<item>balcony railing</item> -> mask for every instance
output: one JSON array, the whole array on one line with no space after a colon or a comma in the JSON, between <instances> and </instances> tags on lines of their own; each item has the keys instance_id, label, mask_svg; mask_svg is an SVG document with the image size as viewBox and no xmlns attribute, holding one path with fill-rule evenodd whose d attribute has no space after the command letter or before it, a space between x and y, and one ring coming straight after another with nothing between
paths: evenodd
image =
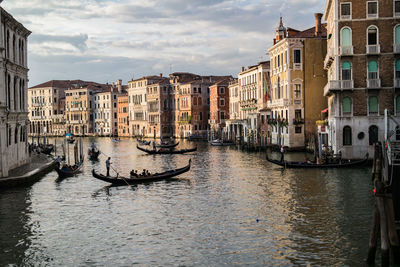
<instances>
[{"instance_id":1,"label":"balcony railing","mask_svg":"<svg viewBox=\"0 0 400 267\"><path fill-rule=\"evenodd\" d=\"M367 54L379 54L380 52L380 45L367 45L366 48Z\"/></svg>"},{"instance_id":2,"label":"balcony railing","mask_svg":"<svg viewBox=\"0 0 400 267\"><path fill-rule=\"evenodd\" d=\"M400 88L400 78L395 78L394 81L394 87L396 88Z\"/></svg>"},{"instance_id":3,"label":"balcony railing","mask_svg":"<svg viewBox=\"0 0 400 267\"><path fill-rule=\"evenodd\" d=\"M378 13L368 13L367 16L367 18L378 18Z\"/></svg>"},{"instance_id":4,"label":"balcony railing","mask_svg":"<svg viewBox=\"0 0 400 267\"><path fill-rule=\"evenodd\" d=\"M400 53L400 44L395 44L393 45L394 51L394 53Z\"/></svg>"},{"instance_id":5,"label":"balcony railing","mask_svg":"<svg viewBox=\"0 0 400 267\"><path fill-rule=\"evenodd\" d=\"M342 56L346 56L353 55L353 46L341 46L340 49L340 55Z\"/></svg>"},{"instance_id":6,"label":"balcony railing","mask_svg":"<svg viewBox=\"0 0 400 267\"><path fill-rule=\"evenodd\" d=\"M331 80L329 86L331 90L336 90L353 89L354 87L354 80Z\"/></svg>"},{"instance_id":7,"label":"balcony railing","mask_svg":"<svg viewBox=\"0 0 400 267\"><path fill-rule=\"evenodd\" d=\"M293 69L296 70L301 70L301 63L293 63Z\"/></svg>"},{"instance_id":8,"label":"balcony railing","mask_svg":"<svg viewBox=\"0 0 400 267\"><path fill-rule=\"evenodd\" d=\"M380 88L381 83L380 79L367 79L367 88Z\"/></svg>"},{"instance_id":9,"label":"balcony railing","mask_svg":"<svg viewBox=\"0 0 400 267\"><path fill-rule=\"evenodd\" d=\"M282 99L278 99L272 100L272 102L268 104L268 107L272 108L277 107L282 107L287 106L289 105L289 101L288 99L280 98Z\"/></svg>"}]
</instances>

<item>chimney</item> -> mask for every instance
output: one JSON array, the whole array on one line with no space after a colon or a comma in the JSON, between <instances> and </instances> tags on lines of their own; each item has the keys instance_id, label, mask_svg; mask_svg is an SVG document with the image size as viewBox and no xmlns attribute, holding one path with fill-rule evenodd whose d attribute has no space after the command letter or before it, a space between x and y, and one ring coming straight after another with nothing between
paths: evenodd
<instances>
[{"instance_id":1,"label":"chimney","mask_svg":"<svg viewBox=\"0 0 400 267\"><path fill-rule=\"evenodd\" d=\"M322 29L321 22L322 14L320 13L316 13L314 14L315 18L315 24L316 22L315 31L315 36L321 36Z\"/></svg>"},{"instance_id":2,"label":"chimney","mask_svg":"<svg viewBox=\"0 0 400 267\"><path fill-rule=\"evenodd\" d=\"M245 67L243 65L242 68L242 72L245 71Z\"/></svg>"},{"instance_id":3,"label":"chimney","mask_svg":"<svg viewBox=\"0 0 400 267\"><path fill-rule=\"evenodd\" d=\"M163 76L163 74L161 72L160 75L161 79Z\"/></svg>"},{"instance_id":4,"label":"chimney","mask_svg":"<svg viewBox=\"0 0 400 267\"><path fill-rule=\"evenodd\" d=\"M122 80L120 79L116 81L116 85L119 93L123 92L122 91Z\"/></svg>"}]
</instances>

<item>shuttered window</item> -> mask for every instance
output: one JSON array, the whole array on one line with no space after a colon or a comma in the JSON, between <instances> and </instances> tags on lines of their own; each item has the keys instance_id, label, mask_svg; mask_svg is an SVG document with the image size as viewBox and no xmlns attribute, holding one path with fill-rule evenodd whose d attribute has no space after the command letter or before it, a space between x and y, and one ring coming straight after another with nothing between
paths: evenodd
<instances>
[{"instance_id":1,"label":"shuttered window","mask_svg":"<svg viewBox=\"0 0 400 267\"><path fill-rule=\"evenodd\" d=\"M350 97L344 97L342 103L342 107L343 115L346 115L351 114L352 110L352 102Z\"/></svg>"},{"instance_id":2,"label":"shuttered window","mask_svg":"<svg viewBox=\"0 0 400 267\"><path fill-rule=\"evenodd\" d=\"M368 62L368 79L377 79L378 77L378 65L377 61L373 60L372 60Z\"/></svg>"},{"instance_id":3,"label":"shuttered window","mask_svg":"<svg viewBox=\"0 0 400 267\"><path fill-rule=\"evenodd\" d=\"M369 105L369 114L378 114L378 98L375 96L370 96L369 99L368 103Z\"/></svg>"},{"instance_id":4,"label":"shuttered window","mask_svg":"<svg viewBox=\"0 0 400 267\"><path fill-rule=\"evenodd\" d=\"M351 46L351 30L348 28L343 28L341 31L341 46Z\"/></svg>"}]
</instances>

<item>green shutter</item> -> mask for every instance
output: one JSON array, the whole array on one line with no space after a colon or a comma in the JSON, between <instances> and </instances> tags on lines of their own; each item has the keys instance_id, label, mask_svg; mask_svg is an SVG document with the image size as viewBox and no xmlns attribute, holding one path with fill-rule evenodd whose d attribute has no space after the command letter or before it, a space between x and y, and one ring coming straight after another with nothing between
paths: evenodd
<instances>
[{"instance_id":1,"label":"green shutter","mask_svg":"<svg viewBox=\"0 0 400 267\"><path fill-rule=\"evenodd\" d=\"M342 101L342 107L343 113L351 113L352 108L351 105L352 107L352 102L350 98L348 97L344 97Z\"/></svg>"},{"instance_id":2,"label":"green shutter","mask_svg":"<svg viewBox=\"0 0 400 267\"><path fill-rule=\"evenodd\" d=\"M350 62L346 61L345 60L342 64L342 69L351 69L351 65Z\"/></svg>"},{"instance_id":3,"label":"green shutter","mask_svg":"<svg viewBox=\"0 0 400 267\"><path fill-rule=\"evenodd\" d=\"M396 67L395 65L396 71L400 71L400 60L396 60Z\"/></svg>"},{"instance_id":4,"label":"green shutter","mask_svg":"<svg viewBox=\"0 0 400 267\"><path fill-rule=\"evenodd\" d=\"M378 98L376 96L372 96L370 97L369 98L369 112L372 113L378 113Z\"/></svg>"},{"instance_id":5,"label":"green shutter","mask_svg":"<svg viewBox=\"0 0 400 267\"><path fill-rule=\"evenodd\" d=\"M341 45L344 46L350 46L351 44L351 32L349 28L343 28L341 31Z\"/></svg>"},{"instance_id":6,"label":"green shutter","mask_svg":"<svg viewBox=\"0 0 400 267\"><path fill-rule=\"evenodd\" d=\"M400 96L397 96L396 99L396 111L397 113L400 112Z\"/></svg>"},{"instance_id":7,"label":"green shutter","mask_svg":"<svg viewBox=\"0 0 400 267\"><path fill-rule=\"evenodd\" d=\"M371 72L377 72L378 70L378 66L377 61L373 60L372 60L368 62L368 71Z\"/></svg>"},{"instance_id":8,"label":"green shutter","mask_svg":"<svg viewBox=\"0 0 400 267\"><path fill-rule=\"evenodd\" d=\"M400 25L398 25L397 27L396 25L395 32L395 42L396 44L400 44Z\"/></svg>"}]
</instances>

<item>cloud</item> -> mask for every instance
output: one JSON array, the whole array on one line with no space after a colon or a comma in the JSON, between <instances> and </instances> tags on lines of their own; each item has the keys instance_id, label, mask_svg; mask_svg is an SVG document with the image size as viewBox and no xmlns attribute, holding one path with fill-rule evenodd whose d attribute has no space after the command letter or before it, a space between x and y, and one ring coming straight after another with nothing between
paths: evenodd
<instances>
[{"instance_id":1,"label":"cloud","mask_svg":"<svg viewBox=\"0 0 400 267\"><path fill-rule=\"evenodd\" d=\"M315 24L313 13L323 11L325 2L321 0L254 0L250 1L238 0L72 0L65 1L52 0L4 0L2 6L32 32L28 42L30 77L31 85L54 79L70 79L81 78L102 81L106 80L111 81L119 78L130 79L132 75L150 75L154 72L185 71L203 74L231 74L235 76L242 66L247 66L266 59L266 52L272 41L281 13L286 26L298 29L307 29Z\"/></svg>"}]
</instances>

